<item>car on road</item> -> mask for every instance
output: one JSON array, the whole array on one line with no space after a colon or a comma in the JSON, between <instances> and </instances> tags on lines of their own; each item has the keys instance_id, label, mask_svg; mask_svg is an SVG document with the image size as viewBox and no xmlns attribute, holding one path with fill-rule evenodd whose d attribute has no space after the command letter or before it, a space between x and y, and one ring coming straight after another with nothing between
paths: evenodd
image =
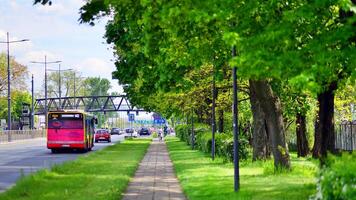
<instances>
[{"instance_id":1,"label":"car on road","mask_svg":"<svg viewBox=\"0 0 356 200\"><path fill-rule=\"evenodd\" d=\"M110 143L111 141L111 136L108 130L106 129L100 129L96 131L95 136L95 141L96 143L100 141L106 141Z\"/></svg>"},{"instance_id":2,"label":"car on road","mask_svg":"<svg viewBox=\"0 0 356 200\"><path fill-rule=\"evenodd\" d=\"M116 135L120 135L120 129L118 128L112 128L110 132L111 135L118 134Z\"/></svg>"},{"instance_id":3,"label":"car on road","mask_svg":"<svg viewBox=\"0 0 356 200\"><path fill-rule=\"evenodd\" d=\"M134 137L137 137L138 136L137 131L132 128L126 128L125 130L126 136L124 137L132 137L130 136Z\"/></svg>"},{"instance_id":4,"label":"car on road","mask_svg":"<svg viewBox=\"0 0 356 200\"><path fill-rule=\"evenodd\" d=\"M140 137L142 135L150 135L150 130L147 128L144 127L140 129L139 133Z\"/></svg>"},{"instance_id":5,"label":"car on road","mask_svg":"<svg viewBox=\"0 0 356 200\"><path fill-rule=\"evenodd\" d=\"M134 129L132 128L126 128L125 131L125 133L130 134L134 132Z\"/></svg>"}]
</instances>

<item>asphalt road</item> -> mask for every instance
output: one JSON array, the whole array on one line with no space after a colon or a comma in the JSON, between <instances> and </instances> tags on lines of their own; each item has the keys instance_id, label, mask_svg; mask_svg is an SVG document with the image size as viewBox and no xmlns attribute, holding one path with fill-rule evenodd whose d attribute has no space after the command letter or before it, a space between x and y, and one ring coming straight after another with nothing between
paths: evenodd
<instances>
[{"instance_id":1,"label":"asphalt road","mask_svg":"<svg viewBox=\"0 0 356 200\"><path fill-rule=\"evenodd\" d=\"M76 159L79 156L87 154L88 153L70 152L60 153L56 154L52 154L50 150L46 146L46 142L45 138L38 138L36 139L32 139L0 144L0 192L2 192L14 185L17 180L22 176L35 172L40 169L49 168L55 164L61 163L65 161L72 160ZM112 145L117 142L124 140L124 135L112 135L112 142L110 143L103 142L95 143L92 152L94 152L107 146Z\"/></svg>"}]
</instances>

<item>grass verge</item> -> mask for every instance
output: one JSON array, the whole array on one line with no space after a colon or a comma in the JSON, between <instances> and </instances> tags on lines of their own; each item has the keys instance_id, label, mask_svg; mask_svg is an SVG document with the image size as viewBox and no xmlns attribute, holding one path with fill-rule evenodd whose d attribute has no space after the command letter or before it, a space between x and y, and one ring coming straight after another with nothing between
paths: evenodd
<instances>
[{"instance_id":1,"label":"grass verge","mask_svg":"<svg viewBox=\"0 0 356 200\"><path fill-rule=\"evenodd\" d=\"M51 170L42 170L36 173L20 179L14 187L4 193L0 194L0 200L11 200L15 199L20 200L40 200L44 199L59 200L69 199L82 200L103 199L101 200L119 199L126 188L130 179L134 174L152 139L136 139L134 140L127 140L122 143L107 147L105 149L89 154L80 157L76 160L67 162L63 164L54 166Z\"/></svg>"},{"instance_id":2,"label":"grass verge","mask_svg":"<svg viewBox=\"0 0 356 200\"><path fill-rule=\"evenodd\" d=\"M230 163L224 163L220 160L211 161L208 155L196 150L192 150L184 142L180 142L178 138L166 138L166 141L171 159L174 165L176 174L185 193L189 200L218 200L241 199L265 200L269 199L278 200L296 200L307 199L311 194L315 193L315 174L317 170L317 166L315 162L292 155L292 171L274 174L273 165L273 161L259 162L244 161L240 162L240 192L233 192L233 165Z\"/></svg>"}]
</instances>

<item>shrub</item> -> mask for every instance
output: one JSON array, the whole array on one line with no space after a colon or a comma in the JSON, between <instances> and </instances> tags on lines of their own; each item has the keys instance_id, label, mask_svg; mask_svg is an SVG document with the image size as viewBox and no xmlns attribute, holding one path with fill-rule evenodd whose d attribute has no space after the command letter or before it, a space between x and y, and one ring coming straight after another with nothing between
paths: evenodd
<instances>
[{"instance_id":1,"label":"shrub","mask_svg":"<svg viewBox=\"0 0 356 200\"><path fill-rule=\"evenodd\" d=\"M318 175L317 187L317 191L316 195L310 198L316 200L340 200L355 199L356 195L356 153L348 154L350 153L345 153L339 157L333 156L329 156L326 163L327 163L320 171Z\"/></svg>"},{"instance_id":2,"label":"shrub","mask_svg":"<svg viewBox=\"0 0 356 200\"><path fill-rule=\"evenodd\" d=\"M233 135L231 131L226 133L216 133L215 141L215 145L216 155L222 158L226 161L233 161ZM211 153L211 149L212 139L211 129L206 127L198 126L194 129L195 139L195 144L194 148L198 149L206 153ZM188 142L187 144L191 145L191 126L183 125L179 125L176 129L176 133L178 138L182 141ZM240 135L239 140L239 153L240 159L247 159L248 155L248 140L243 136L245 135Z\"/></svg>"}]
</instances>

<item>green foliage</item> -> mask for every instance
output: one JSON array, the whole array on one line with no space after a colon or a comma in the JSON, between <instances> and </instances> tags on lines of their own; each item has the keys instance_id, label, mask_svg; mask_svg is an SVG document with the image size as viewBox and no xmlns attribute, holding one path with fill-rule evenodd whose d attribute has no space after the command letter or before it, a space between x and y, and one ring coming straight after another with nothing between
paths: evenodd
<instances>
[{"instance_id":1,"label":"green foliage","mask_svg":"<svg viewBox=\"0 0 356 200\"><path fill-rule=\"evenodd\" d=\"M317 189L317 194L313 196L313 199L318 200L344 200L355 199L356 195L356 173L355 175L356 167L356 153L354 152L352 153L343 153L340 157L336 156L329 156L327 159L327 163L320 171L318 176Z\"/></svg>"},{"instance_id":2,"label":"green foliage","mask_svg":"<svg viewBox=\"0 0 356 200\"><path fill-rule=\"evenodd\" d=\"M25 82L28 76L28 71L27 66L25 66L17 62L14 58L10 56L10 63L11 87L12 91L15 90L25 90L27 86L26 82ZM6 93L7 89L7 60L7 54L0 52L0 96L4 96L8 93Z\"/></svg>"},{"instance_id":3,"label":"green foliage","mask_svg":"<svg viewBox=\"0 0 356 200\"><path fill-rule=\"evenodd\" d=\"M27 103L30 104L31 102L31 97L30 93L26 92L18 91L14 90L16 91L12 91L11 96L11 103L12 101L11 108L11 114L13 119L18 120L20 117L22 113L22 105L23 103ZM7 119L7 98L3 97L0 97L0 118L5 119Z\"/></svg>"},{"instance_id":4,"label":"green foliage","mask_svg":"<svg viewBox=\"0 0 356 200\"><path fill-rule=\"evenodd\" d=\"M226 162L228 161L233 162L233 135L231 131L226 133L216 133L215 142L216 155L222 158ZM199 127L199 126L194 129L195 139L195 147L203 152L207 153L211 153L212 136L211 129L206 127ZM191 146L191 125L179 125L175 128L177 136L180 140L185 142ZM242 134L239 138L239 153L240 159L247 159L248 155L248 141Z\"/></svg>"},{"instance_id":5,"label":"green foliage","mask_svg":"<svg viewBox=\"0 0 356 200\"><path fill-rule=\"evenodd\" d=\"M302 158L297 158L295 154L291 160L293 168L291 172L278 174L272 173L264 173L267 164L273 167L273 161L265 162L253 162L249 159L240 161L240 188L239 192L234 192L234 181L233 180L234 168L232 163L227 163L218 157L213 162L209 155L200 151L192 150L184 142L180 142L177 138L172 138L166 137L166 141L168 148L170 157L174 165L175 171L184 192L188 199L193 200L220 200L218 199L231 200L239 199L248 200L252 199L255 200L297 200L306 199L315 192L315 180L316 164L309 160Z\"/></svg>"},{"instance_id":6,"label":"green foliage","mask_svg":"<svg viewBox=\"0 0 356 200\"><path fill-rule=\"evenodd\" d=\"M85 87L89 94L87 95L108 95L108 91L111 87L110 81L109 80L105 78L95 77L90 77L86 79L85 80L84 88Z\"/></svg>"},{"instance_id":7,"label":"green foliage","mask_svg":"<svg viewBox=\"0 0 356 200\"><path fill-rule=\"evenodd\" d=\"M335 121L337 125L343 121L352 121L351 105L354 104L356 105L356 89L355 91L356 85L356 81L352 81L349 79L342 85L339 88L336 92L335 97Z\"/></svg>"}]
</instances>

